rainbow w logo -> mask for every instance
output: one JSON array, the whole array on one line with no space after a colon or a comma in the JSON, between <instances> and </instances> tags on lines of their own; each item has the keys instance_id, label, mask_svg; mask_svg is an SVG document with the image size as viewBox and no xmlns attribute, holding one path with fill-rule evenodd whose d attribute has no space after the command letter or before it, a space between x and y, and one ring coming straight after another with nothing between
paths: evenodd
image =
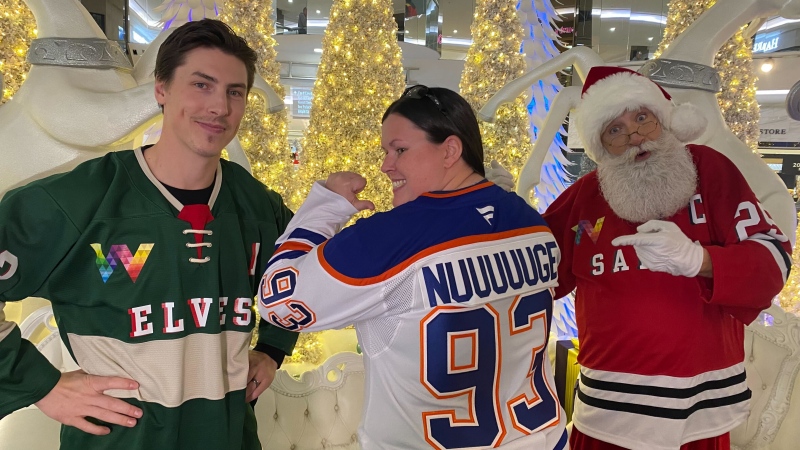
<instances>
[{"instance_id":1,"label":"rainbow w logo","mask_svg":"<svg viewBox=\"0 0 800 450\"><path fill-rule=\"evenodd\" d=\"M593 243L596 243L603 225L604 221L604 217L600 217L593 226L589 220L583 220L579 221L578 225L572 227L572 231L576 231L575 245L580 245L581 237L584 233L589 236Z\"/></svg>"},{"instance_id":2,"label":"rainbow w logo","mask_svg":"<svg viewBox=\"0 0 800 450\"><path fill-rule=\"evenodd\" d=\"M148 257L154 246L153 242L140 244L135 254L132 254L127 245L112 245L108 254L104 255L102 251L101 244L94 242L91 246L96 254L96 263L103 281L105 284L120 262L125 269L134 283L135 283Z\"/></svg>"}]
</instances>

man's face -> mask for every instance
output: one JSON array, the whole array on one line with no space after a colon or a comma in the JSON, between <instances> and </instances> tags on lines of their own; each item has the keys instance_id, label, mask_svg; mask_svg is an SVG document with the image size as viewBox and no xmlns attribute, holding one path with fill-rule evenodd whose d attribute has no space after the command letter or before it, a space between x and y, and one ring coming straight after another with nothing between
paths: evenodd
<instances>
[{"instance_id":1,"label":"man's face","mask_svg":"<svg viewBox=\"0 0 800 450\"><path fill-rule=\"evenodd\" d=\"M606 155L598 160L597 173L602 193L612 209L618 216L630 222L639 223L654 219L667 219L689 204L689 200L696 190L697 182L697 172L691 155L683 144L670 132L666 130L653 140L637 138L639 146L629 144L627 150L616 156Z\"/></svg>"},{"instance_id":2,"label":"man's face","mask_svg":"<svg viewBox=\"0 0 800 450\"><path fill-rule=\"evenodd\" d=\"M661 134L661 126L656 116L646 107L631 111L627 111L609 123L603 131L601 138L605 149L613 156L619 156L625 153L629 148L638 146L647 141L657 140ZM643 151L635 157L637 162L646 160L650 156L649 152Z\"/></svg>"},{"instance_id":3,"label":"man's face","mask_svg":"<svg viewBox=\"0 0 800 450\"><path fill-rule=\"evenodd\" d=\"M155 86L156 101L164 107L164 122L162 132L162 139L168 139L171 144L178 145L191 152L205 157L217 157L225 146L235 137L245 110L247 93L247 71L243 61L216 48L197 48L186 54L185 62L175 70L170 84L157 80Z\"/></svg>"}]
</instances>

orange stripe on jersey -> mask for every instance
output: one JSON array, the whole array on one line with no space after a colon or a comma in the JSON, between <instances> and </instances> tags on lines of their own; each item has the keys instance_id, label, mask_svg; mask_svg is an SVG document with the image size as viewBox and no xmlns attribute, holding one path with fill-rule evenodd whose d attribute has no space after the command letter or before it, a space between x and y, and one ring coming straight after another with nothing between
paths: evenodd
<instances>
[{"instance_id":1,"label":"orange stripe on jersey","mask_svg":"<svg viewBox=\"0 0 800 450\"><path fill-rule=\"evenodd\" d=\"M469 187L460 190L448 192L441 193L437 193L429 192L421 194L420 196L434 198L447 198L459 196L465 194L494 185L494 183L490 181L485 181Z\"/></svg>"},{"instance_id":2,"label":"orange stripe on jersey","mask_svg":"<svg viewBox=\"0 0 800 450\"><path fill-rule=\"evenodd\" d=\"M292 241L287 241L281 245L275 250L274 255L284 251L297 250L308 252L313 248L311 245L300 242Z\"/></svg>"},{"instance_id":3,"label":"orange stripe on jersey","mask_svg":"<svg viewBox=\"0 0 800 450\"><path fill-rule=\"evenodd\" d=\"M326 272L336 279L347 284L357 286L364 286L379 283L388 279L398 274L419 260L448 249L472 244L482 242L490 242L519 236L529 234L545 232L550 233L550 229L546 226L535 226L525 228L490 234L474 236L468 236L441 243L423 250L403 261L381 274L376 276L364 278L356 278L350 277L339 272L331 266L324 256L324 249L329 241L326 241L318 247L318 255L320 264Z\"/></svg>"}]
</instances>

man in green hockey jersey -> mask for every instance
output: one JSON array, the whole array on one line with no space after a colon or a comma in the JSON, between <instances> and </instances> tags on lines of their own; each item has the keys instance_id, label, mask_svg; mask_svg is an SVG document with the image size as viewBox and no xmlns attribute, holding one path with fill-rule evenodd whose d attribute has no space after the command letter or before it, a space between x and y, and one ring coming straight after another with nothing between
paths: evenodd
<instances>
[{"instance_id":1,"label":"man in green hockey jersey","mask_svg":"<svg viewBox=\"0 0 800 450\"><path fill-rule=\"evenodd\" d=\"M7 193L0 203L0 417L31 404L65 425L61 434L61 449L223 450L260 449L250 402L269 386L279 365L295 344L297 335L260 323L257 351L248 350L254 322L253 297L277 239L292 216L279 197L238 166L220 159L221 150L236 135L254 77L256 53L224 23L207 19L177 28L159 49L155 71L155 96L165 115L160 142L148 148L116 152L85 163L64 174L47 177ZM5 302L21 300L32 295L51 300L62 339L82 371L59 373L1 312Z\"/></svg>"}]
</instances>

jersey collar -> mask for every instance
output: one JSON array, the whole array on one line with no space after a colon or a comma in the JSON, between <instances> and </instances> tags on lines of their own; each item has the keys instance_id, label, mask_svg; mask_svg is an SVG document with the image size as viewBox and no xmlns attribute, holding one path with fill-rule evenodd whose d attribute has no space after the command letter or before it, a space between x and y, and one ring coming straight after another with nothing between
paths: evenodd
<instances>
[{"instance_id":1,"label":"jersey collar","mask_svg":"<svg viewBox=\"0 0 800 450\"><path fill-rule=\"evenodd\" d=\"M147 164L140 147L133 150L138 163L142 171L149 180L178 212L183 209L184 205L177 200L154 175ZM212 209L220 191L222 183L222 172L221 163L218 163L216 171L214 186L208 203L209 209Z\"/></svg>"}]
</instances>

